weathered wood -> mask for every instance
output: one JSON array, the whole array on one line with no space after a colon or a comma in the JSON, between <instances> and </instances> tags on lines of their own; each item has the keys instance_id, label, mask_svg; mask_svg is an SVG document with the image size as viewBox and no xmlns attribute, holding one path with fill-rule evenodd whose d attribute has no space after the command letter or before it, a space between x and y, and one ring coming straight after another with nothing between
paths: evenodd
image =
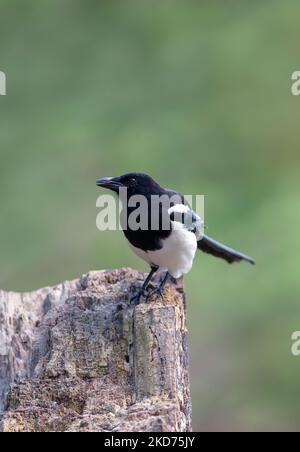
<instances>
[{"instance_id":1,"label":"weathered wood","mask_svg":"<svg viewBox=\"0 0 300 452\"><path fill-rule=\"evenodd\" d=\"M182 288L168 285L163 299L153 297L147 302L135 307L130 306L129 298L141 283L144 275L128 269L92 272L75 281L65 283L54 288L46 288L30 294L20 294L0 292L0 410L2 414L2 430L6 432L17 431L137 431L182 432L191 430L191 407L188 370L188 352L184 296Z\"/></svg>"}]
</instances>

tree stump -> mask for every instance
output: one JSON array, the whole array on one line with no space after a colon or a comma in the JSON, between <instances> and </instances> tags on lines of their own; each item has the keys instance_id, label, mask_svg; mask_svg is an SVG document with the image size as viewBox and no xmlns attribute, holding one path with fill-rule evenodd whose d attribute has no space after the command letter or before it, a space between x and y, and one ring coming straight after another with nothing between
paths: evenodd
<instances>
[{"instance_id":1,"label":"tree stump","mask_svg":"<svg viewBox=\"0 0 300 452\"><path fill-rule=\"evenodd\" d=\"M182 286L168 285L163 299L155 296L135 307L130 305L129 299L140 286L145 275L129 269L92 272L75 281L67 282L53 288L47 288L28 294L0 292L0 423L2 432L82 432L191 432L191 407L188 368L188 351L184 294Z\"/></svg>"}]
</instances>

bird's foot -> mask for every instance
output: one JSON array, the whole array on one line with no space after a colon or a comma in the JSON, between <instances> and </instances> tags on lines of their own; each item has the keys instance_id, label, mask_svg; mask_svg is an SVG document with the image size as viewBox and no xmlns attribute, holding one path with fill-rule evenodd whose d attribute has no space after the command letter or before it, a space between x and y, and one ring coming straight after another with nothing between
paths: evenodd
<instances>
[{"instance_id":1,"label":"bird's foot","mask_svg":"<svg viewBox=\"0 0 300 452\"><path fill-rule=\"evenodd\" d=\"M146 297L146 294L144 289L142 287L130 300L130 304L133 305L137 305L139 304L142 297Z\"/></svg>"},{"instance_id":2,"label":"bird's foot","mask_svg":"<svg viewBox=\"0 0 300 452\"><path fill-rule=\"evenodd\" d=\"M154 296L157 296L162 298L164 297L165 287L161 285L160 285L148 293L146 297L146 301L150 301L148 300Z\"/></svg>"},{"instance_id":3,"label":"bird's foot","mask_svg":"<svg viewBox=\"0 0 300 452\"><path fill-rule=\"evenodd\" d=\"M170 281L174 284L177 284L177 280L174 278L167 272L163 278L161 280L160 284L153 290L147 293L146 301L148 301L148 299L154 296L158 296L162 298L164 297L165 292L165 288L167 284L168 281Z\"/></svg>"}]
</instances>

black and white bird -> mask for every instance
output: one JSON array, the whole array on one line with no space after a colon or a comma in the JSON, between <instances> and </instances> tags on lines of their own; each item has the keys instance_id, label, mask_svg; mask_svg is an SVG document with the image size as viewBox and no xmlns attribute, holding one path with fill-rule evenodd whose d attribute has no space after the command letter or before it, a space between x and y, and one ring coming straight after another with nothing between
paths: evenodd
<instances>
[{"instance_id":1,"label":"black and white bird","mask_svg":"<svg viewBox=\"0 0 300 452\"><path fill-rule=\"evenodd\" d=\"M203 222L190 207L186 202L184 196L177 192L162 187L149 176L141 173L129 173L118 177L102 178L97 180L97 185L113 191L119 194L121 189L127 189L127 205L123 205L121 215L125 212L125 226L123 230L131 248L138 256L150 265L151 270L139 292L131 300L137 304L145 293L152 278L156 272L166 272L157 290L162 296L164 287L169 277L177 279L191 270L196 251L199 250L225 260L229 263L244 261L255 264L254 260L250 257L224 245L202 233L203 227ZM128 201L137 195L142 196L147 200L147 213L146 227L131 228L126 221L136 208ZM160 203L158 209L153 210L152 200L155 196L168 198L171 203ZM159 222L158 227L152 228L154 211L159 216Z\"/></svg>"}]
</instances>

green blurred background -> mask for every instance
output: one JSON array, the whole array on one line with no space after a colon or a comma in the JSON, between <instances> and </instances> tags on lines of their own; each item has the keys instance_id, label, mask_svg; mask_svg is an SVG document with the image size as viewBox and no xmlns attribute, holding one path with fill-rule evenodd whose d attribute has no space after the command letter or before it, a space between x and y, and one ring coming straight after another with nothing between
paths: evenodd
<instances>
[{"instance_id":1,"label":"green blurred background","mask_svg":"<svg viewBox=\"0 0 300 452\"><path fill-rule=\"evenodd\" d=\"M198 255L193 270L185 279L188 301L194 429L202 430L299 430L300 382L300 359L291 356L291 333L300 329L299 269L300 265L299 154L299 123L300 99L291 96L291 73L299 68L299 2L272 0L185 1L167 0L161 2L141 0L112 1L54 0L0 0L0 69L7 74L7 96L0 99L0 289L25 291L77 277L88 270L124 266L147 269L130 251L120 232L99 233L95 227L97 189L94 182L97 177L136 171L148 172L162 183L187 193L206 194L206 221L210 235L255 257L258 263L255 268L245 265L231 266L205 255Z\"/></svg>"}]
</instances>

